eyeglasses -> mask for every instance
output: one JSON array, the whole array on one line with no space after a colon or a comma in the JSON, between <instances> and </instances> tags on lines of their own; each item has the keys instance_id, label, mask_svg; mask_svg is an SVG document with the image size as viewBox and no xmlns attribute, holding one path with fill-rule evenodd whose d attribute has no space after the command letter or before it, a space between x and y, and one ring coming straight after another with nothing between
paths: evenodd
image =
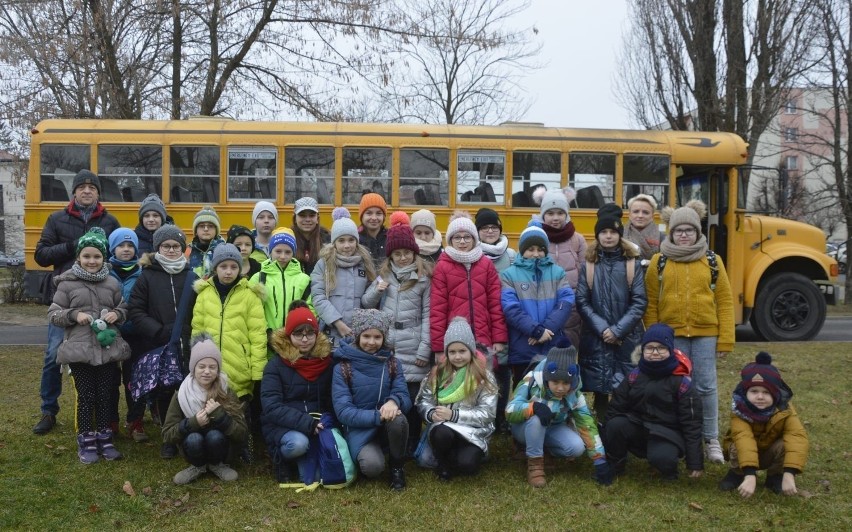
<instances>
[{"instance_id":1,"label":"eyeglasses","mask_svg":"<svg viewBox=\"0 0 852 532\"><path fill-rule=\"evenodd\" d=\"M294 332L290 335L294 338L300 338L306 340L310 340L316 338L317 334L316 333L312 331L307 331L309 332Z\"/></svg>"},{"instance_id":2,"label":"eyeglasses","mask_svg":"<svg viewBox=\"0 0 852 532\"><path fill-rule=\"evenodd\" d=\"M180 251L182 247L181 245L173 245L161 244L159 250L169 252Z\"/></svg>"},{"instance_id":3,"label":"eyeglasses","mask_svg":"<svg viewBox=\"0 0 852 532\"><path fill-rule=\"evenodd\" d=\"M693 228L687 228L683 229L677 229L673 230L673 234L678 235L683 235L687 236L694 235L697 231Z\"/></svg>"},{"instance_id":4,"label":"eyeglasses","mask_svg":"<svg viewBox=\"0 0 852 532\"><path fill-rule=\"evenodd\" d=\"M474 239L474 237L469 235L454 235L451 240L452 242L457 243L468 242L472 242Z\"/></svg>"},{"instance_id":5,"label":"eyeglasses","mask_svg":"<svg viewBox=\"0 0 852 532\"><path fill-rule=\"evenodd\" d=\"M649 354L655 353L659 354L663 354L669 352L669 349L665 346L655 346L653 347L649 346L645 346L643 349L644 353Z\"/></svg>"},{"instance_id":6,"label":"eyeglasses","mask_svg":"<svg viewBox=\"0 0 852 532\"><path fill-rule=\"evenodd\" d=\"M480 228L479 231L484 232L498 232L500 231L500 227L495 225L487 225Z\"/></svg>"}]
</instances>

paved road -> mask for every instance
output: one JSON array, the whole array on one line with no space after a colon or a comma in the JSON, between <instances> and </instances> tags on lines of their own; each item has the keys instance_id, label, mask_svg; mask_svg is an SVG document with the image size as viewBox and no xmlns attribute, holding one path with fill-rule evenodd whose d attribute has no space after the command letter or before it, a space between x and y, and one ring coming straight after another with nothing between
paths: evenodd
<instances>
[{"instance_id":1,"label":"paved road","mask_svg":"<svg viewBox=\"0 0 852 532\"><path fill-rule=\"evenodd\" d=\"M46 341L46 326L28 326L6 325L0 324L0 345L44 345ZM852 317L828 317L820 334L815 338L819 341L852 341ZM757 338L749 325L737 326L736 335L737 341L746 342L756 342Z\"/></svg>"}]
</instances>

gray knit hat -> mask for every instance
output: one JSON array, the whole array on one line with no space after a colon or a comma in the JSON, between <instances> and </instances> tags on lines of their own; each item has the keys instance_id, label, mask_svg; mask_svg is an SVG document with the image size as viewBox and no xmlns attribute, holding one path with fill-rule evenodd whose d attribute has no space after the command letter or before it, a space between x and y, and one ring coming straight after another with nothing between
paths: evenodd
<instances>
[{"instance_id":1,"label":"gray knit hat","mask_svg":"<svg viewBox=\"0 0 852 532\"><path fill-rule=\"evenodd\" d=\"M334 221L331 230L331 243L334 243L340 236L349 235L353 237L357 240L359 239L358 229L349 212L345 207L338 207L333 210L332 217Z\"/></svg>"},{"instance_id":2,"label":"gray knit hat","mask_svg":"<svg viewBox=\"0 0 852 532\"><path fill-rule=\"evenodd\" d=\"M154 251L158 251L162 243L168 240L173 240L178 242L181 246L181 251L184 252L187 246L186 241L186 236L180 228L171 224L165 224L155 231L153 237L153 247Z\"/></svg>"},{"instance_id":3,"label":"gray knit hat","mask_svg":"<svg viewBox=\"0 0 852 532\"><path fill-rule=\"evenodd\" d=\"M456 316L450 322L446 330L444 337L444 353L446 354L450 344L457 342L464 344L470 350L472 357L476 352L476 343L474 335L468 322L464 317Z\"/></svg>"},{"instance_id":4,"label":"gray knit hat","mask_svg":"<svg viewBox=\"0 0 852 532\"><path fill-rule=\"evenodd\" d=\"M560 380L569 382L573 390L577 390L579 383L579 368L577 364L577 349L572 345L568 339L564 337L560 337L556 341L553 347L548 352L543 370L543 377L545 381Z\"/></svg>"},{"instance_id":5,"label":"gray knit hat","mask_svg":"<svg viewBox=\"0 0 852 532\"><path fill-rule=\"evenodd\" d=\"M209 205L205 205L195 216L193 223L193 233L195 233L198 225L206 222L215 225L217 233L221 232L221 224L220 219L214 208Z\"/></svg>"},{"instance_id":6,"label":"gray knit hat","mask_svg":"<svg viewBox=\"0 0 852 532\"><path fill-rule=\"evenodd\" d=\"M165 223L167 218L165 205L157 194L151 193L141 202L138 215L140 223L145 213L153 211L157 213L161 218L161 222Z\"/></svg>"},{"instance_id":7,"label":"gray knit hat","mask_svg":"<svg viewBox=\"0 0 852 532\"><path fill-rule=\"evenodd\" d=\"M237 247L233 244L225 243L221 243L214 248L211 264L211 271L216 269L219 264L227 260L234 260L238 265L242 265L242 257Z\"/></svg>"},{"instance_id":8,"label":"gray knit hat","mask_svg":"<svg viewBox=\"0 0 852 532\"><path fill-rule=\"evenodd\" d=\"M252 219L252 224L255 224L258 216L264 211L268 212L274 216L275 222L277 226L279 217L278 212L276 207L273 203L268 201L263 200L257 202L253 208Z\"/></svg>"},{"instance_id":9,"label":"gray knit hat","mask_svg":"<svg viewBox=\"0 0 852 532\"><path fill-rule=\"evenodd\" d=\"M541 203L540 215L543 217L548 210L555 209L564 211L567 215L566 222L570 221L570 215L568 199L564 191L560 189L549 190L545 193Z\"/></svg>"},{"instance_id":10,"label":"gray knit hat","mask_svg":"<svg viewBox=\"0 0 852 532\"><path fill-rule=\"evenodd\" d=\"M212 337L209 333L203 332L191 338L190 343L191 347L189 365L189 373L194 376L195 366L202 360L206 358L211 358L217 361L220 374L222 371L222 354Z\"/></svg>"},{"instance_id":11,"label":"gray knit hat","mask_svg":"<svg viewBox=\"0 0 852 532\"><path fill-rule=\"evenodd\" d=\"M101 193L101 186L99 177L91 171L86 169L81 169L75 176L72 183L72 195L78 187L84 184L92 184L97 189L99 196Z\"/></svg>"},{"instance_id":12,"label":"gray knit hat","mask_svg":"<svg viewBox=\"0 0 852 532\"><path fill-rule=\"evenodd\" d=\"M317 202L315 199L308 197L304 197L297 200L294 205L294 214L298 215L301 211L308 210L318 213L319 211L319 207Z\"/></svg>"},{"instance_id":13,"label":"gray knit hat","mask_svg":"<svg viewBox=\"0 0 852 532\"><path fill-rule=\"evenodd\" d=\"M391 319L390 315L376 309L355 309L353 315L351 326L353 337L357 340L363 332L369 329L377 329L382 332L383 336L387 341L388 331L390 327Z\"/></svg>"},{"instance_id":14,"label":"gray knit hat","mask_svg":"<svg viewBox=\"0 0 852 532\"><path fill-rule=\"evenodd\" d=\"M691 200L684 206L672 211L670 208L666 208L661 211L661 218L667 223L669 234L675 228L681 225L689 225L695 228L699 236L701 232L701 219L705 216L707 211L706 206L701 200Z\"/></svg>"}]
</instances>

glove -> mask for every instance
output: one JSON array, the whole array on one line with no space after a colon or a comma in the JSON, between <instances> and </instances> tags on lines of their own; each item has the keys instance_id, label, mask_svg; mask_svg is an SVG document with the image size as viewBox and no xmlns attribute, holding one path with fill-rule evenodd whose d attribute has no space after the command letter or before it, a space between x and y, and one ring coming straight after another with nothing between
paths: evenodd
<instances>
[{"instance_id":1,"label":"glove","mask_svg":"<svg viewBox=\"0 0 852 532\"><path fill-rule=\"evenodd\" d=\"M594 465L595 471L595 479L600 485L607 486L611 485L613 481L614 475L611 466L606 462Z\"/></svg>"},{"instance_id":2,"label":"glove","mask_svg":"<svg viewBox=\"0 0 852 532\"><path fill-rule=\"evenodd\" d=\"M553 414L549 407L543 403L539 402L534 402L532 406L534 415L539 417L542 426L547 427L550 423L553 417Z\"/></svg>"}]
</instances>

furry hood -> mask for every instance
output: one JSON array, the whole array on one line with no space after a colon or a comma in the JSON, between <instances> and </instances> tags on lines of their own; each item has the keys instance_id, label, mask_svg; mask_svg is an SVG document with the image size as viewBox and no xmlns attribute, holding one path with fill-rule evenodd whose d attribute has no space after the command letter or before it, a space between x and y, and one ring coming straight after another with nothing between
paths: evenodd
<instances>
[{"instance_id":1,"label":"furry hood","mask_svg":"<svg viewBox=\"0 0 852 532\"><path fill-rule=\"evenodd\" d=\"M629 259L632 258L638 258L640 255L638 247L633 243L621 237L620 243L620 247L625 258ZM585 260L589 262L596 263L598 262L599 258L598 254L601 248L600 243L596 240L594 240L593 244L586 249Z\"/></svg>"},{"instance_id":2,"label":"furry hood","mask_svg":"<svg viewBox=\"0 0 852 532\"><path fill-rule=\"evenodd\" d=\"M299 351L292 343L282 327L273 332L271 336L270 344L275 352L283 359L293 362L300 357ZM331 355L331 344L328 338L324 333L320 332L317 336L317 340L314 348L311 354L316 358L324 359Z\"/></svg>"}]
</instances>

